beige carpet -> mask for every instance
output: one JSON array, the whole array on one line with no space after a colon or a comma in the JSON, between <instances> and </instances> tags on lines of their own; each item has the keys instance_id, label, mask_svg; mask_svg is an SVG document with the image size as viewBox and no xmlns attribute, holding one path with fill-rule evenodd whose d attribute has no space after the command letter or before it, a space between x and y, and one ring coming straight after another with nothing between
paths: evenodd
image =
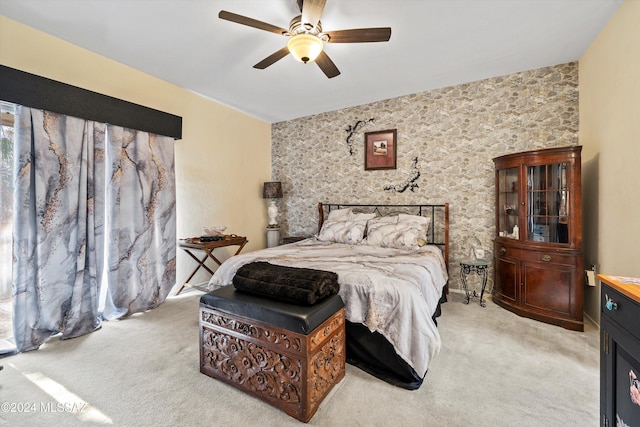
<instances>
[{"instance_id":1,"label":"beige carpet","mask_svg":"<svg viewBox=\"0 0 640 427\"><path fill-rule=\"evenodd\" d=\"M461 294L451 294L439 322L443 348L433 361L425 381L419 390L409 391L389 385L349 365L344 379L324 401L308 425L332 426L597 426L599 419L599 332L591 325L585 333L573 332L514 315L489 302L484 309L475 302L464 306ZM39 350L0 359L4 369L0 373L0 426L64 426L87 425L144 426L282 426L302 424L280 411L225 384L200 374L198 366L198 333L197 314L200 292L193 290L171 298L158 309L117 322L105 322L102 329L86 336L66 341L52 338Z\"/></svg>"}]
</instances>

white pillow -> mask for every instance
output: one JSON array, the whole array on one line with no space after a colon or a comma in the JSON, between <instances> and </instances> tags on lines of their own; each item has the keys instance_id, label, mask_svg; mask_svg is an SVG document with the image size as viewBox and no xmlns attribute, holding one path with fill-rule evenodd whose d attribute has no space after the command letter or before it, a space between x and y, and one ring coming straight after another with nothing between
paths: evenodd
<instances>
[{"instance_id":1,"label":"white pillow","mask_svg":"<svg viewBox=\"0 0 640 427\"><path fill-rule=\"evenodd\" d=\"M411 223L394 223L376 222L372 223L370 222L367 234L366 244L373 246L410 250L415 249L420 246L419 229Z\"/></svg>"},{"instance_id":2,"label":"white pillow","mask_svg":"<svg viewBox=\"0 0 640 427\"><path fill-rule=\"evenodd\" d=\"M352 210L351 208L345 208L343 209L331 210L328 215L327 220L336 221L346 221L348 220Z\"/></svg>"},{"instance_id":3,"label":"white pillow","mask_svg":"<svg viewBox=\"0 0 640 427\"><path fill-rule=\"evenodd\" d=\"M414 222L427 225L427 227L430 223L431 218L423 216L417 215L403 214L399 214L398 217L398 222Z\"/></svg>"},{"instance_id":4,"label":"white pillow","mask_svg":"<svg viewBox=\"0 0 640 427\"><path fill-rule=\"evenodd\" d=\"M367 227L365 231L365 240L368 235L369 230L378 226L382 224L397 224L398 220L398 216L397 215L393 216L386 216L376 217L367 221Z\"/></svg>"},{"instance_id":5,"label":"white pillow","mask_svg":"<svg viewBox=\"0 0 640 427\"><path fill-rule=\"evenodd\" d=\"M359 244L363 239L366 225L366 221L331 221L327 220L323 224L320 232L317 236L318 240L332 242L350 244Z\"/></svg>"},{"instance_id":6,"label":"white pillow","mask_svg":"<svg viewBox=\"0 0 640 427\"><path fill-rule=\"evenodd\" d=\"M391 223L395 224L399 222L398 221L399 217L396 215L392 215L394 216L382 216L373 218L368 221L368 224L372 224L383 223L387 224Z\"/></svg>"},{"instance_id":7,"label":"white pillow","mask_svg":"<svg viewBox=\"0 0 640 427\"><path fill-rule=\"evenodd\" d=\"M431 220L431 218L417 215L399 214L398 217L398 223L406 224L410 224L419 230L419 238L423 239L426 243L427 240L428 232Z\"/></svg>"},{"instance_id":8,"label":"white pillow","mask_svg":"<svg viewBox=\"0 0 640 427\"><path fill-rule=\"evenodd\" d=\"M366 221L375 218L377 214L375 213L357 213L351 212L349 215L349 220L352 221L357 221L364 220Z\"/></svg>"}]
</instances>

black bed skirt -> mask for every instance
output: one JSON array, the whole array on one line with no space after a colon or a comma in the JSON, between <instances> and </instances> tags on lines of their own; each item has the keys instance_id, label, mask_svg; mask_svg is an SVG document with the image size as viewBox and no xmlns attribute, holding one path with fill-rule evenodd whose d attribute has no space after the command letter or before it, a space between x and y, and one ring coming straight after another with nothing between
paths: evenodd
<instances>
[{"instance_id":1,"label":"black bed skirt","mask_svg":"<svg viewBox=\"0 0 640 427\"><path fill-rule=\"evenodd\" d=\"M347 362L390 384L410 390L418 389L421 385L423 380L408 363L398 356L393 347L385 337L377 332L372 332L363 324L345 321L346 331ZM447 300L444 293L433 316L433 320L437 323L436 319L441 313L441 304Z\"/></svg>"}]
</instances>

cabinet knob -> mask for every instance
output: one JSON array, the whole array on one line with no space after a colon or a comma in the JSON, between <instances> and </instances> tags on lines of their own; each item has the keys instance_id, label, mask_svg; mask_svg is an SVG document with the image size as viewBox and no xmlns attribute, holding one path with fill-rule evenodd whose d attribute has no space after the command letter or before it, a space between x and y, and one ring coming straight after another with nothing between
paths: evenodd
<instances>
[{"instance_id":1,"label":"cabinet knob","mask_svg":"<svg viewBox=\"0 0 640 427\"><path fill-rule=\"evenodd\" d=\"M605 293L606 304L605 302L605 307L610 311L617 310L618 305L610 298Z\"/></svg>"},{"instance_id":2,"label":"cabinet knob","mask_svg":"<svg viewBox=\"0 0 640 427\"><path fill-rule=\"evenodd\" d=\"M499 251L502 255L506 254L507 250L505 249L507 248L501 247Z\"/></svg>"},{"instance_id":3,"label":"cabinet knob","mask_svg":"<svg viewBox=\"0 0 640 427\"><path fill-rule=\"evenodd\" d=\"M546 254L541 256L541 260L545 262L550 262L552 259L553 258L549 255Z\"/></svg>"}]
</instances>

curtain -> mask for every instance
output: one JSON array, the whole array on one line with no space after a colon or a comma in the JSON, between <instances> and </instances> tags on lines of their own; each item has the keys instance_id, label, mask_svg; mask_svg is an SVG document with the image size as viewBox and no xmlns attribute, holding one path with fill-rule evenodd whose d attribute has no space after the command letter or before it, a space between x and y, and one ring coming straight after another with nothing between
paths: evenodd
<instances>
[{"instance_id":1,"label":"curtain","mask_svg":"<svg viewBox=\"0 0 640 427\"><path fill-rule=\"evenodd\" d=\"M105 125L80 119L18 106L15 133L15 172L13 232L13 287L14 335L18 351L36 350L51 334L62 333L61 338L72 338L92 331L100 325L98 303L100 280L104 259L100 250L103 246L103 220L96 212L104 209L104 174L103 165L95 160L104 157L104 139Z\"/></svg>"},{"instance_id":2,"label":"curtain","mask_svg":"<svg viewBox=\"0 0 640 427\"><path fill-rule=\"evenodd\" d=\"M107 186L107 221L109 225L108 272L107 293L103 315L105 319L112 319L154 308L163 302L175 283L176 275L176 227L174 155L172 138L108 125L107 130L107 150L109 182Z\"/></svg>"},{"instance_id":3,"label":"curtain","mask_svg":"<svg viewBox=\"0 0 640 427\"><path fill-rule=\"evenodd\" d=\"M13 283L14 335L18 352L36 349L51 335L60 333L63 339L80 336L99 328L102 318L113 319L154 308L163 302L175 283L176 243L175 185L173 143L170 138L19 106L16 117L13 259ZM104 313L100 313L100 294L106 294Z\"/></svg>"}]
</instances>

